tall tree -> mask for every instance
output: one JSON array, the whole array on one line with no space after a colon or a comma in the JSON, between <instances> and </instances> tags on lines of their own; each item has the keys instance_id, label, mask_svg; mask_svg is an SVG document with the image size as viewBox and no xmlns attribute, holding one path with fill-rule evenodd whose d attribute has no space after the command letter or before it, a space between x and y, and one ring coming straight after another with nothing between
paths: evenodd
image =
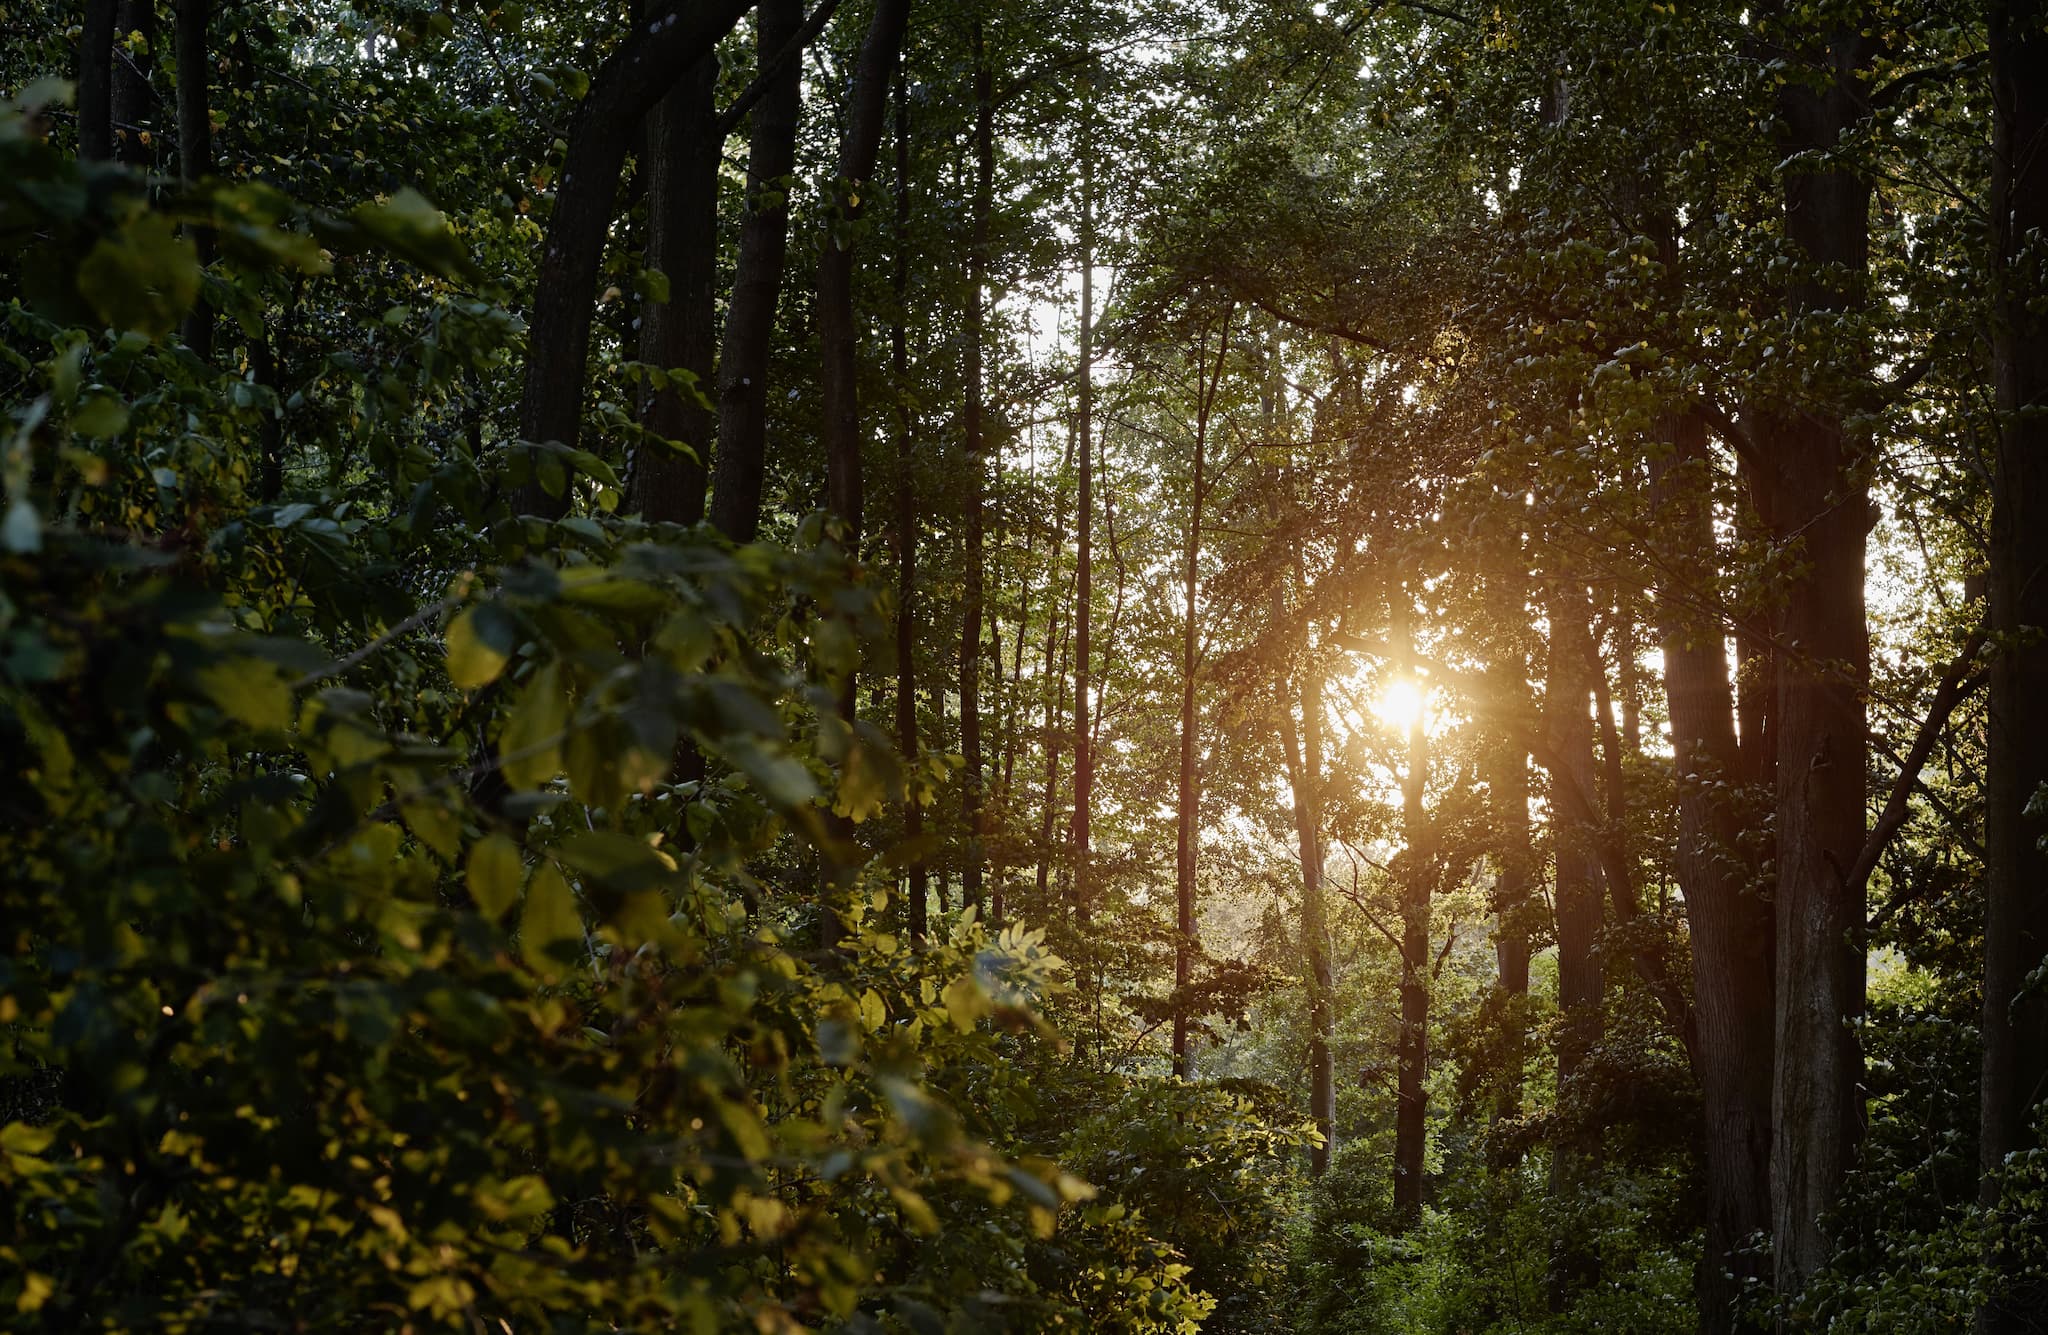
<instances>
[{"instance_id":1,"label":"tall tree","mask_svg":"<svg viewBox=\"0 0 2048 1335\"><path fill-rule=\"evenodd\" d=\"M1095 208L1094 75L1092 63L1086 70L1081 102L1079 255L1081 291L1077 344L1075 436L1078 486L1076 526L1077 547L1074 613L1074 736L1072 837L1075 918L1085 926L1093 912L1092 819L1094 776L1094 749L1090 718L1093 569L1093 436Z\"/></svg>"},{"instance_id":2,"label":"tall tree","mask_svg":"<svg viewBox=\"0 0 2048 1335\"><path fill-rule=\"evenodd\" d=\"M718 422L711 515L713 525L736 542L752 542L758 527L765 470L767 374L787 250L789 188L801 111L801 66L796 59L777 62L805 27L802 0L762 0L756 15L757 76L767 82L752 114L745 198L735 271L718 362L717 400Z\"/></svg>"},{"instance_id":3,"label":"tall tree","mask_svg":"<svg viewBox=\"0 0 2048 1335\"><path fill-rule=\"evenodd\" d=\"M2048 510L2048 317L2040 299L2048 280L2048 14L2042 0L1993 0L1989 7L1993 103L1992 220L1992 378L1998 420L1989 579L1990 617L1999 652L1992 667L1986 802L1987 860L1981 1134L1982 1204L1998 1205L2006 1156L2028 1144L2030 1124L2048 1093L2048 990L2030 981L2048 960L2048 861L2036 802L2048 775ZM2048 1291L2038 1276L2021 1289L2007 1282L1978 1315L1983 1335L2003 1335L2037 1327ZM2010 1267L2010 1257L1994 1256L1994 1266Z\"/></svg>"},{"instance_id":4,"label":"tall tree","mask_svg":"<svg viewBox=\"0 0 2048 1335\"><path fill-rule=\"evenodd\" d=\"M646 265L666 278L666 298L642 304L640 359L670 376L669 383L647 394L641 424L659 441L643 443L637 454L627 504L651 521L694 525L704 514L707 454L711 453L716 420L703 394L712 387L717 341L718 179L724 141L715 132L718 61L710 55L698 59L656 105L646 122L647 226ZM689 452L680 454L664 443L672 440Z\"/></svg>"},{"instance_id":5,"label":"tall tree","mask_svg":"<svg viewBox=\"0 0 2048 1335\"><path fill-rule=\"evenodd\" d=\"M971 47L974 94L973 148L974 162L963 357L965 388L963 423L967 479L963 624L959 656L960 724L964 764L962 775L962 819L967 842L962 877L962 902L973 907L982 904L985 777L981 717L981 672L984 655L984 548L989 458L985 429L984 340L990 218L993 208L995 157L994 112L994 75L988 58L984 20L978 11L972 24Z\"/></svg>"},{"instance_id":6,"label":"tall tree","mask_svg":"<svg viewBox=\"0 0 2048 1335\"><path fill-rule=\"evenodd\" d=\"M1839 21L1822 32L1801 32L1811 16L1775 7L1759 13L1775 51L1789 62L1776 96L1786 236L1801 267L1784 294L1784 316L1824 358L1825 375L1818 393L1779 394L1764 412L1757 436L1768 461L1760 479L1766 520L1780 546L1796 549L1800 561L1785 577L1776 628L1776 1028L1771 1176L1775 1278L1783 1292L1799 1292L1830 1251L1821 1215L1832 1206L1862 1138L1861 1055L1853 1026L1865 1003L1862 887L1846 885L1842 869L1854 865L1865 839L1864 706L1869 650L1864 598L1868 487L1848 386L1866 374L1850 314L1861 303L1868 270L1870 182L1843 156L1869 115L1868 71L1875 40L1858 21Z\"/></svg>"},{"instance_id":7,"label":"tall tree","mask_svg":"<svg viewBox=\"0 0 2048 1335\"><path fill-rule=\"evenodd\" d=\"M1426 1197L1427 1089L1429 1002L1431 977L1430 921L1436 872L1435 838L1425 801L1430 762L1427 708L1418 703L1406 726L1406 753L1402 770L1402 848L1397 864L1401 910L1400 1030L1397 1045L1397 1096L1393 1192L1395 1217L1403 1229L1419 1226ZM1421 694L1413 624L1413 592L1398 580L1390 591L1390 634L1402 673L1410 688Z\"/></svg>"}]
</instances>

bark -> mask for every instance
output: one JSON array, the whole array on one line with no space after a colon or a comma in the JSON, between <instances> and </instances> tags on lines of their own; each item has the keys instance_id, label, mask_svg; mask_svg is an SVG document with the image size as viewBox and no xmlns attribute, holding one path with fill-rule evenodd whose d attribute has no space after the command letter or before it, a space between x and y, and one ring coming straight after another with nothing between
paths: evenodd
<instances>
[{"instance_id":1,"label":"bark","mask_svg":"<svg viewBox=\"0 0 2048 1335\"><path fill-rule=\"evenodd\" d=\"M189 187L210 175L214 170L210 121L208 32L211 0L175 0L174 27L174 52L177 65L176 104L178 132L179 178ZM215 324L211 307L202 294L184 318L180 336L201 361L212 358ZM210 228L194 228L192 236L201 265L211 264L215 241Z\"/></svg>"},{"instance_id":2,"label":"bark","mask_svg":"<svg viewBox=\"0 0 2048 1335\"><path fill-rule=\"evenodd\" d=\"M1514 1117L1520 1112L1527 1039L1521 1005L1529 990L1531 950L1528 925L1532 915L1532 870L1535 864L1529 808L1530 791L1527 748L1512 728L1495 738L1484 759L1492 826L1496 840L1494 851L1496 870L1491 906L1495 915L1496 989L1501 999L1506 1069L1495 1109L1497 1116ZM1526 693L1526 665L1518 651L1498 673L1495 691L1504 702Z\"/></svg>"},{"instance_id":3,"label":"bark","mask_svg":"<svg viewBox=\"0 0 2048 1335\"><path fill-rule=\"evenodd\" d=\"M963 900L979 906L982 895L985 781L981 721L981 673L984 651L984 548L986 493L989 462L984 429L984 294L994 173L994 112L993 73L989 66L982 22L976 17L972 35L974 70L974 176L965 319L963 428L968 476L962 630L959 667L961 736L963 753L962 816L967 839L963 872Z\"/></svg>"},{"instance_id":4,"label":"bark","mask_svg":"<svg viewBox=\"0 0 2048 1335\"><path fill-rule=\"evenodd\" d=\"M638 128L661 99L753 7L753 0L703 0L675 6L637 24L618 50L600 66L573 118L536 278L528 329L528 352L520 408L521 438L536 445L552 442L574 449L579 441L595 290L626 153ZM553 517L567 512L570 493L569 467L563 460L535 455L533 476L513 498L516 511Z\"/></svg>"},{"instance_id":5,"label":"bark","mask_svg":"<svg viewBox=\"0 0 2048 1335\"><path fill-rule=\"evenodd\" d=\"M1401 891L1401 1025L1397 1047L1397 1103L1393 1195L1396 1223L1405 1230L1419 1226L1427 1187L1425 1164L1426 1142L1429 985L1431 965L1430 917L1436 868L1435 833L1423 802L1431 757L1425 716L1421 710L1408 726L1406 759L1402 777L1404 846L1395 868ZM1410 594L1404 587L1395 589L1390 629L1404 674L1417 682Z\"/></svg>"},{"instance_id":6,"label":"bark","mask_svg":"<svg viewBox=\"0 0 2048 1335\"><path fill-rule=\"evenodd\" d=\"M1297 671L1296 700L1282 699L1280 712L1282 748L1289 780L1303 890L1301 928L1303 953L1308 965L1310 1113L1322 1142L1310 1149L1311 1174L1324 1175L1335 1147L1334 1086L1331 1045L1333 980L1323 882L1323 857L1319 806L1321 685L1319 676L1305 656ZM1302 715L1298 728L1295 715L1297 701ZM1284 615L1285 607L1275 607L1276 616Z\"/></svg>"},{"instance_id":7,"label":"bark","mask_svg":"<svg viewBox=\"0 0 2048 1335\"><path fill-rule=\"evenodd\" d=\"M1994 0L1989 14L1994 117L1992 204L1994 243L1993 375L1999 423L1988 587L1992 628L2000 651L1992 666L1987 780L1987 902L1980 1152L1982 1205L1998 1206L2005 1156L2035 1143L2030 1126L2048 1089L2048 990L2026 982L2048 957L2048 856L2041 851L2044 822L2028 809L2048 777L2048 534L2048 323L2039 300L2048 271L2041 251L2048 231L2048 7L2040 0ZM1987 1335L2035 1329L2048 1296L2039 1277L2020 1284L2007 1273L2000 1292L1979 1313L1978 1328ZM2011 1260L1993 1256L1993 1268L2005 1268Z\"/></svg>"},{"instance_id":8,"label":"bark","mask_svg":"<svg viewBox=\"0 0 2048 1335\"><path fill-rule=\"evenodd\" d=\"M715 433L715 416L701 396L712 388L717 339L718 176L723 142L713 132L718 67L714 55L698 59L655 107L646 122L648 232L645 263L668 278L667 300L643 302L639 357L664 372L694 377L694 385L673 384L651 393L643 403L642 424L652 435L688 448L688 456L651 440L640 445L627 505L651 521L693 525L703 518L707 459Z\"/></svg>"},{"instance_id":9,"label":"bark","mask_svg":"<svg viewBox=\"0 0 2048 1335\"><path fill-rule=\"evenodd\" d=\"M154 97L148 76L157 46L155 0L119 0L115 29L116 40L113 52L110 101L112 129L116 154L123 163L145 169L154 162L154 149L141 139ZM138 31L143 35L146 50L138 54L127 50L125 38Z\"/></svg>"},{"instance_id":10,"label":"bark","mask_svg":"<svg viewBox=\"0 0 2048 1335\"><path fill-rule=\"evenodd\" d=\"M897 671L896 718L899 748L907 765L916 766L920 757L916 693L916 566L918 553L915 424L909 393L907 314L911 247L910 224L910 126L907 91L899 56L895 92L895 227L892 284L896 304L890 332L892 376L896 393L896 508L895 531L898 574L896 632ZM914 852L906 871L909 929L914 940L928 935L929 877L923 856ZM923 834L923 813L914 778L908 786L904 815L906 839L914 845Z\"/></svg>"},{"instance_id":11,"label":"bark","mask_svg":"<svg viewBox=\"0 0 2048 1335\"><path fill-rule=\"evenodd\" d=\"M86 0L80 37L75 94L78 132L78 158L83 161L105 161L113 156L112 100L113 60L112 49L120 0Z\"/></svg>"},{"instance_id":12,"label":"bark","mask_svg":"<svg viewBox=\"0 0 2048 1335\"><path fill-rule=\"evenodd\" d=\"M855 61L845 109L844 125L818 266L816 311L821 347L821 426L827 473L826 508L842 522L848 556L858 557L863 524L863 478L857 380L857 331L853 295L857 228L867 187L874 174L884 124L888 90L906 27L909 0L877 0L868 30Z\"/></svg>"},{"instance_id":13,"label":"bark","mask_svg":"<svg viewBox=\"0 0 2048 1335\"><path fill-rule=\"evenodd\" d=\"M767 371L786 258L788 225L787 182L795 167L795 144L801 109L801 68L792 60L767 83L752 116L746 187L746 206L740 229L735 278L730 295L718 365L718 424L711 512L712 525L736 542L752 542L758 529L765 468ZM764 71L803 25L802 0L762 0L756 18L758 59Z\"/></svg>"},{"instance_id":14,"label":"bark","mask_svg":"<svg viewBox=\"0 0 2048 1335\"><path fill-rule=\"evenodd\" d=\"M1189 517L1184 551L1179 754L1176 801L1176 896L1175 983L1177 1003L1174 1015L1171 1052L1174 1076L1185 1078L1191 1076L1186 992L1192 980L1192 964L1198 949L1195 908L1200 793L1198 717L1198 601L1203 514L1207 488L1206 445L1210 416L1228 347L1230 315L1226 313L1213 371L1205 384L1199 383L1206 357L1206 330L1198 346L1196 423Z\"/></svg>"},{"instance_id":15,"label":"bark","mask_svg":"<svg viewBox=\"0 0 2048 1335\"><path fill-rule=\"evenodd\" d=\"M1823 391L1804 402L1771 404L1758 433L1771 470L1763 476L1773 534L1781 544L1799 544L1801 560L1782 591L1775 705L1777 854L1772 1201L1775 1280L1783 1293L1799 1292L1831 1250L1820 1217L1834 1202L1862 1139L1861 1052L1852 1026L1864 1001L1863 896L1844 876L1865 842L1864 690L1869 668L1864 593L1868 499L1840 390ZM1784 182L1786 235L1809 269L1787 291L1787 314L1827 341L1830 315L1856 304L1867 269L1869 184L1846 167L1824 159L1868 112L1865 78L1872 39L1837 30L1791 58L1819 75L1819 83L1794 71L1778 92L1781 147L1791 162ZM1857 353L1836 353L1836 369L1861 374Z\"/></svg>"},{"instance_id":16,"label":"bark","mask_svg":"<svg viewBox=\"0 0 2048 1335\"><path fill-rule=\"evenodd\" d=\"M1713 588L1712 472L1703 423L1694 414L1675 414L1667 428L1669 454L1653 464L1652 493L1660 570L1670 572L1672 582L1658 599L1660 640L1678 791L1679 826L1675 868L1691 935L1696 1033L1695 1066L1701 1089L1705 1248L1695 1278L1702 1335L1721 1335L1734 1329L1733 1304L1745 1283L1770 1278L1761 1257L1737 1252L1752 1236L1769 1229L1774 916L1759 869L1744 852L1742 837L1746 819L1735 703L1722 624L1684 609L1678 592Z\"/></svg>"},{"instance_id":17,"label":"bark","mask_svg":"<svg viewBox=\"0 0 2048 1335\"><path fill-rule=\"evenodd\" d=\"M1549 592L1550 645L1546 692L1555 846L1555 907L1561 1022L1558 1050L1560 1091L1568 1089L1583 1059L1600 1036L1603 977L1596 947L1603 916L1598 837L1586 805L1596 781L1591 705L1595 691L1587 668L1590 634L1587 622L1590 611L1584 587L1567 577L1559 578Z\"/></svg>"},{"instance_id":18,"label":"bark","mask_svg":"<svg viewBox=\"0 0 2048 1335\"><path fill-rule=\"evenodd\" d=\"M1089 719L1091 664L1093 457L1092 434L1094 195L1091 104L1083 108L1080 218L1081 308L1077 340L1077 392L1076 433L1078 464L1076 605L1074 644L1074 809L1072 819L1074 913L1078 922L1086 926L1092 914L1091 815L1093 784L1093 748Z\"/></svg>"}]
</instances>

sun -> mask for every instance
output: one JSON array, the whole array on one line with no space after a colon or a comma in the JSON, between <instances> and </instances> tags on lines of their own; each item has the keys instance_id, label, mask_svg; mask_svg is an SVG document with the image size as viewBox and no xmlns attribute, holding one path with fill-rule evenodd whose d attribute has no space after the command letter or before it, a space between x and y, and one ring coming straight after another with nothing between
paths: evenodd
<instances>
[{"instance_id":1,"label":"sun","mask_svg":"<svg viewBox=\"0 0 2048 1335\"><path fill-rule=\"evenodd\" d=\"M1425 690L1416 682L1406 677L1395 677L1388 680L1373 703L1373 712L1377 720L1390 730L1404 734L1418 724L1427 724L1427 699Z\"/></svg>"}]
</instances>

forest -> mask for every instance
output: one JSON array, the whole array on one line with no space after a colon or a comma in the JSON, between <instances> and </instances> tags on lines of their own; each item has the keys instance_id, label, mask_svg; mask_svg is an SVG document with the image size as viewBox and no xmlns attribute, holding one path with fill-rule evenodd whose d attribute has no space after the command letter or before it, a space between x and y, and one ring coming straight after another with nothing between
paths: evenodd
<instances>
[{"instance_id":1,"label":"forest","mask_svg":"<svg viewBox=\"0 0 2048 1335\"><path fill-rule=\"evenodd\" d=\"M1284 1334L2048 1332L2048 0L0 0L0 1331Z\"/></svg>"}]
</instances>

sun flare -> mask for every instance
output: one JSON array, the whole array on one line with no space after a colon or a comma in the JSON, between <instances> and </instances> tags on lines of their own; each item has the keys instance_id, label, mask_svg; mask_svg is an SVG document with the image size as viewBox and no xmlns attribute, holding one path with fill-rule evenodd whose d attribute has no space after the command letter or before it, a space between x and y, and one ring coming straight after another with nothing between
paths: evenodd
<instances>
[{"instance_id":1,"label":"sun flare","mask_svg":"<svg viewBox=\"0 0 2048 1335\"><path fill-rule=\"evenodd\" d=\"M1416 682L1404 677L1394 677L1386 683L1373 703L1373 713L1380 724L1393 731L1405 733L1418 723L1428 724L1426 691Z\"/></svg>"}]
</instances>

